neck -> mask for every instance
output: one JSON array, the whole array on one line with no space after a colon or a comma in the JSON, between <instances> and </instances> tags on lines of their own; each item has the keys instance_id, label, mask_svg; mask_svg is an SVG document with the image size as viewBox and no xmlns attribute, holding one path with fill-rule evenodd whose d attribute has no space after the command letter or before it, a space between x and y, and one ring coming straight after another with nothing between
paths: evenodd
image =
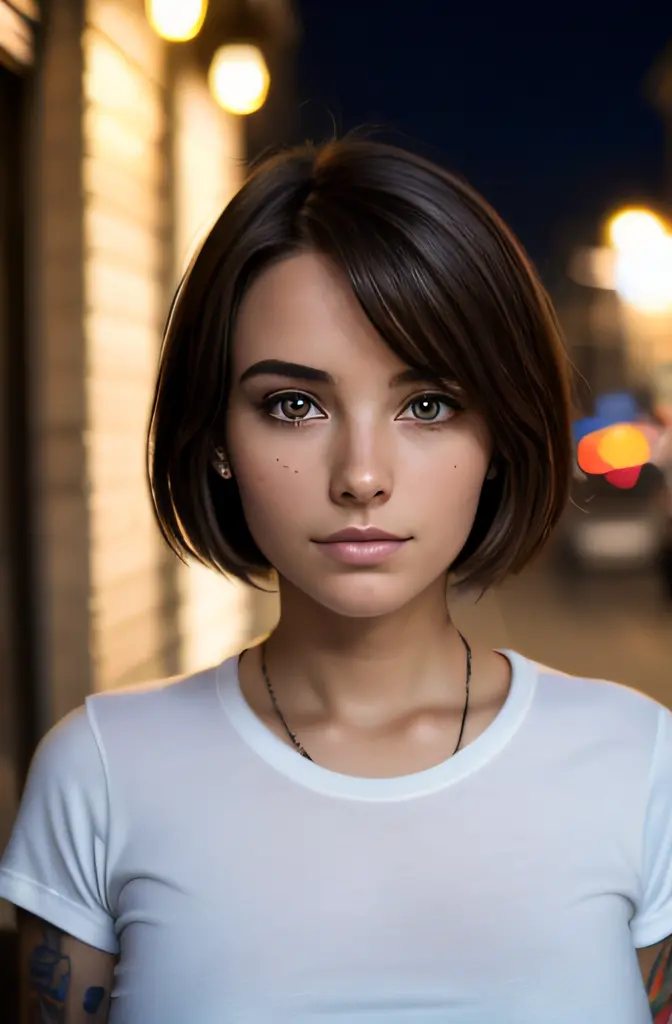
<instances>
[{"instance_id":1,"label":"neck","mask_svg":"<svg viewBox=\"0 0 672 1024\"><path fill-rule=\"evenodd\" d=\"M466 661L464 646L449 614L446 603L446 581L442 578L400 611L378 618L345 618L316 604L285 581L281 582L281 615L279 623L267 644L267 665L277 691L286 707L290 701L298 710L347 717L352 713L374 718L401 713L423 703L460 704L464 700Z\"/></svg>"}]
</instances>

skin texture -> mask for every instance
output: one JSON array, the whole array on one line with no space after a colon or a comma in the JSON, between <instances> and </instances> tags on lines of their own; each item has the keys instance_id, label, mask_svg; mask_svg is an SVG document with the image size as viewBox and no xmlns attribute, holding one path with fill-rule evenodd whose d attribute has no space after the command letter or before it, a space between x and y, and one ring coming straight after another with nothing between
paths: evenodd
<instances>
[{"instance_id":1,"label":"skin texture","mask_svg":"<svg viewBox=\"0 0 672 1024\"><path fill-rule=\"evenodd\" d=\"M35 917L22 912L20 919L22 998L22 1024L104 1024L108 1019L113 975L116 958L79 941Z\"/></svg>"}]
</instances>

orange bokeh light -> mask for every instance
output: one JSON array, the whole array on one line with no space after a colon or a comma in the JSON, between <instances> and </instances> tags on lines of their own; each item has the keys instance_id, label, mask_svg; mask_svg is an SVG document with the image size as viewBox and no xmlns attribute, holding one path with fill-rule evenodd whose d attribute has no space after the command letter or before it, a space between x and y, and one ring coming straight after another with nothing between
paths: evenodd
<instances>
[{"instance_id":1,"label":"orange bokeh light","mask_svg":"<svg viewBox=\"0 0 672 1024\"><path fill-rule=\"evenodd\" d=\"M603 436L610 428L605 429L591 433L582 438L578 445L577 456L578 464L582 471L588 474L595 475L600 475L605 474L614 468L611 464L606 462L599 454L598 449L601 440Z\"/></svg>"}]
</instances>

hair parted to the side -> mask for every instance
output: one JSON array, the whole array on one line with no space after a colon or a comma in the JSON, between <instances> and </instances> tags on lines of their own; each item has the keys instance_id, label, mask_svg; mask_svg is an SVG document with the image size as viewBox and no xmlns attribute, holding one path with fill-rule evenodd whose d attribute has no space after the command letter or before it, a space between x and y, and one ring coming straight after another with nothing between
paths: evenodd
<instances>
[{"instance_id":1,"label":"hair parted to the side","mask_svg":"<svg viewBox=\"0 0 672 1024\"><path fill-rule=\"evenodd\" d=\"M269 158L256 168L219 217L183 278L172 306L164 339L150 425L148 464L153 504L162 533L175 552L253 584L272 570L249 533L235 481L219 478L212 468L214 448L223 445L232 334L240 301L253 280L274 262L307 249L327 256L345 273L359 304L384 341L404 362L457 382L486 419L495 442L496 476L486 481L471 535L451 570L465 586L484 589L521 570L539 551L557 522L567 499L573 458L570 419L569 364L549 299L518 242L485 201L460 179L408 152L367 139L348 138L321 146L305 145Z\"/></svg>"}]
</instances>

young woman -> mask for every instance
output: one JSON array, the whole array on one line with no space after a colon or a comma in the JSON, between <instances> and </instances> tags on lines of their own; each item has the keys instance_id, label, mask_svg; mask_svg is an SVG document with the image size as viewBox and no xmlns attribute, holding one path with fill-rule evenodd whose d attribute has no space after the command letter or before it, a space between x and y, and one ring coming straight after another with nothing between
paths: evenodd
<instances>
[{"instance_id":1,"label":"young woman","mask_svg":"<svg viewBox=\"0 0 672 1024\"><path fill-rule=\"evenodd\" d=\"M447 584L485 589L523 568L545 543L564 506L572 464L566 359L548 301L521 249L495 214L467 185L417 157L370 141L348 140L278 155L257 169L218 220L182 282L167 328L152 419L150 461L153 500L164 535L176 551L253 584L276 579L282 604L279 625L265 641L198 675L136 690L95 696L48 734L37 753L0 875L0 893L29 914L22 921L27 1002L53 1021L109 1020L115 1024L290 1024L400 1022L458 1024L646 1024L652 1016L635 949L663 941L672 931L672 715L660 705L626 687L556 674L511 651L474 650L450 619ZM657 975L660 1021L671 1007L664 948Z\"/></svg>"}]
</instances>

